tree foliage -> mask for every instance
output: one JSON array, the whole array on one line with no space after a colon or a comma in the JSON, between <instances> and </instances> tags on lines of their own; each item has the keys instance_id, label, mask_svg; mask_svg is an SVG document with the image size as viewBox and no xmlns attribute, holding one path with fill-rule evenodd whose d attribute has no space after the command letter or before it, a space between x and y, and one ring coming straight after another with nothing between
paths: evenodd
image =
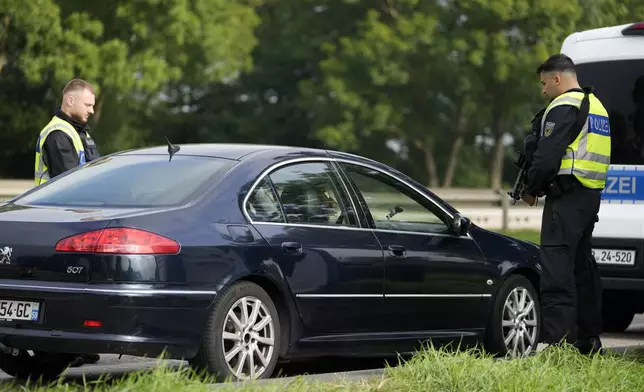
<instances>
[{"instance_id":1,"label":"tree foliage","mask_svg":"<svg viewBox=\"0 0 644 392\"><path fill-rule=\"evenodd\" d=\"M258 41L254 31L260 23L256 10L261 0L228 1L224 0L156 0L93 2L74 0L36 0L25 2L0 0L0 85L12 86L12 91L22 88L15 83L20 80L23 88L40 94L44 88L47 92L45 97L30 96L23 105L17 105L0 118L0 128L16 130L25 139L35 139L40 128L51 114L64 84L76 76L92 82L97 90L97 112L92 121L96 128L110 128L109 135L102 134L96 139L110 150L133 147L132 141L145 142L152 131L137 121L153 105L176 95L180 96L192 93L190 89L173 89L178 83L196 88L205 83L226 83L239 77L240 73L253 69L251 53ZM30 121L18 120L25 105L37 109L38 117ZM103 105L111 107L112 117L101 123ZM0 92L4 97L3 102L11 101L8 90L4 87ZM18 154L26 154L31 148L21 143ZM26 168L19 173L30 173ZM141 134L132 138L132 132Z\"/></svg>"},{"instance_id":2,"label":"tree foliage","mask_svg":"<svg viewBox=\"0 0 644 392\"><path fill-rule=\"evenodd\" d=\"M14 147L0 151L0 159L13 165L0 165L0 176L31 176L35 137L59 103L63 84L75 76L87 79L98 87L97 112L90 122L102 153L164 142L163 135L178 143L199 142L240 142L285 144L332 148L358 153L392 164L432 186L500 186L514 175L506 166L513 156L514 140L522 140L534 112L544 105L535 69L548 56L559 51L564 38L574 31L644 20L644 6L641 1L592 0L563 2L552 0L189 0L156 0L93 2L73 0L0 1L0 142Z\"/></svg>"},{"instance_id":3,"label":"tree foliage","mask_svg":"<svg viewBox=\"0 0 644 392\"><path fill-rule=\"evenodd\" d=\"M357 34L341 38L338 44L324 45L328 56L321 64L325 74L324 86L343 111L342 121L319 127L320 137L339 148L356 148L363 137L374 132L384 132L423 152L428 183L433 186L451 184L465 135L491 128L495 146L492 155L490 171L493 186L500 186L503 159L505 155L504 137L511 132L523 111L539 98L533 68L560 46L562 38L575 27L575 13L579 7L574 1L558 4L552 1L463 0L459 1L407 0L392 2L383 0L367 14ZM446 140L452 145L447 156L436 149ZM437 159L447 163L442 182L437 169Z\"/></svg>"}]
</instances>

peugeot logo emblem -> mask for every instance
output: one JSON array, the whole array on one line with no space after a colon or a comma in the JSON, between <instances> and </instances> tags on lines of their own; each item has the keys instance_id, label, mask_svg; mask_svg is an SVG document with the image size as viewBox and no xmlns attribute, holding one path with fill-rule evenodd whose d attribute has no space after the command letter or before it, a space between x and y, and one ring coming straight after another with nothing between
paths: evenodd
<instances>
[{"instance_id":1,"label":"peugeot logo emblem","mask_svg":"<svg viewBox=\"0 0 644 392\"><path fill-rule=\"evenodd\" d=\"M5 246L4 248L0 250L0 264L10 264L12 252L12 248Z\"/></svg>"}]
</instances>

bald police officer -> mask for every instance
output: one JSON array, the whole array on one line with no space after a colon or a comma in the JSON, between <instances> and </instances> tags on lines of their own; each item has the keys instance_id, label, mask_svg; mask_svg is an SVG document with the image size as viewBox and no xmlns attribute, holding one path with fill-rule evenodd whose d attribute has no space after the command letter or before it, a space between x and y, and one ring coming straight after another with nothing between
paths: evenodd
<instances>
[{"instance_id":1,"label":"bald police officer","mask_svg":"<svg viewBox=\"0 0 644 392\"><path fill-rule=\"evenodd\" d=\"M610 162L611 146L609 119L607 111L591 89L582 89L577 79L575 65L570 58L562 54L552 56L537 68L544 94L552 100L541 117L541 134L531 167L528 173L526 191L522 200L533 206L537 196L546 194L541 230L541 254L542 276L540 285L543 319L542 341L550 345L565 342L574 345L580 352L588 354L601 349L600 335L602 331L601 304L601 284L595 259L592 254L591 241L600 205L601 192L605 185L606 174Z\"/></svg>"},{"instance_id":2,"label":"bald police officer","mask_svg":"<svg viewBox=\"0 0 644 392\"><path fill-rule=\"evenodd\" d=\"M93 87L87 81L80 79L72 79L63 90L63 99L60 107L50 121L41 131L38 137L36 147L34 180L37 186L73 168L96 159L100 156L95 143L89 134L88 119L94 112L95 97Z\"/></svg>"}]
</instances>

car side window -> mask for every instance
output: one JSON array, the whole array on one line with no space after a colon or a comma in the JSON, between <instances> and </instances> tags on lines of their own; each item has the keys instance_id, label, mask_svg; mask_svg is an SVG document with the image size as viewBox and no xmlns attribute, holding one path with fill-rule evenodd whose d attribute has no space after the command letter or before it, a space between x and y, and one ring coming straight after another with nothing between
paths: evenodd
<instances>
[{"instance_id":1,"label":"car side window","mask_svg":"<svg viewBox=\"0 0 644 392\"><path fill-rule=\"evenodd\" d=\"M380 172L363 166L345 163L340 163L340 165L358 188L364 203L363 208L368 209L375 229L430 233L449 233L448 218L440 209L421 195L403 183L390 176Z\"/></svg>"},{"instance_id":2,"label":"car side window","mask_svg":"<svg viewBox=\"0 0 644 392\"><path fill-rule=\"evenodd\" d=\"M290 165L278 169L269 175L276 190L288 223L334 226L358 226L355 211L351 208L336 173L329 162L310 162Z\"/></svg>"},{"instance_id":3,"label":"car side window","mask_svg":"<svg viewBox=\"0 0 644 392\"><path fill-rule=\"evenodd\" d=\"M278 200L270 182L264 177L258 184L248 199L246 205L246 209L252 221L260 222L285 223L285 219Z\"/></svg>"}]
</instances>

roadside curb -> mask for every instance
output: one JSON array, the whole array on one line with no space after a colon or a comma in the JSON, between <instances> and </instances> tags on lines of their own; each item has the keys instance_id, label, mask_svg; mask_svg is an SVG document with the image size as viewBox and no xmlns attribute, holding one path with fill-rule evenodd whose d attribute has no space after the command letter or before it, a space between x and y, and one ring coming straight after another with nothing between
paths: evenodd
<instances>
[{"instance_id":1,"label":"roadside curb","mask_svg":"<svg viewBox=\"0 0 644 392\"><path fill-rule=\"evenodd\" d=\"M300 375L288 377L267 379L255 381L223 383L210 384L207 390L215 390L218 388L234 386L237 388L255 385L262 385L279 386L283 388L288 386L292 382L302 379L307 380L313 380L322 382L343 381L355 381L366 380L378 377L382 377L385 368L380 369L373 369L342 372L337 372L307 375Z\"/></svg>"}]
</instances>

